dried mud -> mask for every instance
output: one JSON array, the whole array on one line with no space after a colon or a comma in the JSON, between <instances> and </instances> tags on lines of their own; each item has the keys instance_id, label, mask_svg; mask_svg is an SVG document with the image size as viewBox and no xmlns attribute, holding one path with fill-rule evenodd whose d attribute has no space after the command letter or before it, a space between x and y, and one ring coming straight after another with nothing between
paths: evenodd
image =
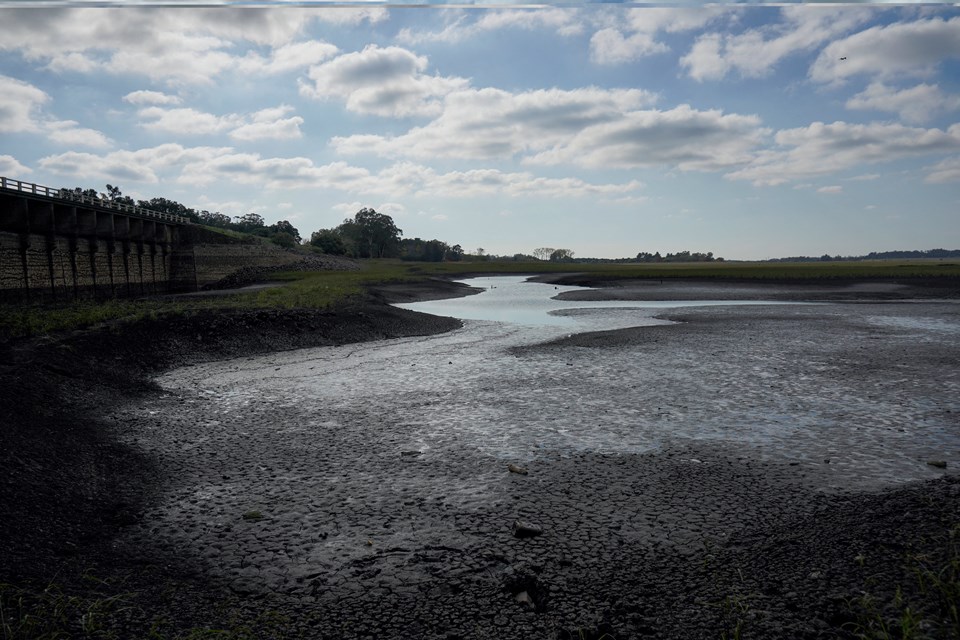
<instances>
[{"instance_id":1,"label":"dried mud","mask_svg":"<svg viewBox=\"0 0 960 640\"><path fill-rule=\"evenodd\" d=\"M375 302L327 314L287 313L184 319L167 326L139 327L8 349L3 381L12 418L0 441L5 519L0 519L4 582L60 580L79 591L90 568L132 604L111 622L123 637L144 637L152 624L170 637L196 627L254 629L255 637L352 638L851 638L876 615L893 619L902 612L894 598L896 588L926 622L927 637L954 637L940 619L940 603L919 591L910 557L946 564L960 512L960 345L955 302L881 303L861 287L854 304L790 307L685 309L664 314L679 324L553 337L539 344L516 343L494 358L456 321L403 312ZM409 300L452 288L440 283L375 292L377 300ZM515 536L518 519L543 531L541 535ZM548 423L561 424L566 435L542 436ZM863 606L865 592L880 603L879 615ZM387 339L373 346L339 346L370 339ZM621 443L632 432L637 445L629 452ZM852 294L829 289L827 298Z\"/></svg>"}]
</instances>

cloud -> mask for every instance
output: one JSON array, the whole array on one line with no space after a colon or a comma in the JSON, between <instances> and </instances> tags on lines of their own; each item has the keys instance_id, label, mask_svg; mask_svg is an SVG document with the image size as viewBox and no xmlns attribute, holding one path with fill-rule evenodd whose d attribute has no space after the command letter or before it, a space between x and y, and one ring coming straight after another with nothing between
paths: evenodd
<instances>
[{"instance_id":1,"label":"cloud","mask_svg":"<svg viewBox=\"0 0 960 640\"><path fill-rule=\"evenodd\" d=\"M843 192L843 187L838 185L834 185L830 186L826 186L818 188L817 191L818 193L831 194L838 194Z\"/></svg>"},{"instance_id":2,"label":"cloud","mask_svg":"<svg viewBox=\"0 0 960 640\"><path fill-rule=\"evenodd\" d=\"M37 119L40 106L48 102L50 98L45 92L30 84L11 77L0 75L0 133L23 133L35 132L41 129Z\"/></svg>"},{"instance_id":3,"label":"cloud","mask_svg":"<svg viewBox=\"0 0 960 640\"><path fill-rule=\"evenodd\" d=\"M960 56L960 17L944 21L941 17L911 22L899 22L884 26L876 26L832 42L824 48L809 70L809 77L816 82L839 84L856 75L866 75L883 79L899 76L928 76L947 59Z\"/></svg>"},{"instance_id":4,"label":"cloud","mask_svg":"<svg viewBox=\"0 0 960 640\"><path fill-rule=\"evenodd\" d=\"M181 99L177 96L169 95L161 92L148 90L139 90L127 94L123 96L122 100L131 104L139 106L146 105L175 105L181 103Z\"/></svg>"},{"instance_id":5,"label":"cloud","mask_svg":"<svg viewBox=\"0 0 960 640\"><path fill-rule=\"evenodd\" d=\"M299 127L305 122L302 117L296 116L289 118L284 118L276 115L276 109L267 109L252 115L252 122L238 127L229 133L230 137L237 140L250 141L265 139L283 140L300 138L302 134Z\"/></svg>"},{"instance_id":6,"label":"cloud","mask_svg":"<svg viewBox=\"0 0 960 640\"><path fill-rule=\"evenodd\" d=\"M184 8L155 8L132 7L121 10L106 10L96 8L4 9L4 36L0 41L0 50L20 51L28 61L45 63L50 71L96 72L137 75L174 84L211 84L218 75L228 71L239 70L244 73L255 71L267 73L285 71L316 62L331 53L328 44L294 42L312 22L321 21L339 24L357 24L363 21L378 22L388 14L384 9L338 9L334 11L318 11L308 8L286 7L280 10L248 7ZM242 56L235 54L241 43L273 49L268 59L254 53Z\"/></svg>"},{"instance_id":7,"label":"cloud","mask_svg":"<svg viewBox=\"0 0 960 640\"><path fill-rule=\"evenodd\" d=\"M198 111L192 108L182 108L166 109L159 107L147 107L139 111L138 115L145 120L140 125L149 130L166 133L173 133L185 135L206 135L219 133L232 128L239 127L242 121L241 117L235 114L220 116Z\"/></svg>"},{"instance_id":8,"label":"cloud","mask_svg":"<svg viewBox=\"0 0 960 640\"><path fill-rule=\"evenodd\" d=\"M781 10L784 22L747 30L740 34L708 33L698 37L689 53L680 59L680 65L686 69L689 76L698 81L723 79L727 74L736 72L745 77L761 77L767 75L782 60L795 53L811 50L868 20L873 13L869 10L847 7L837 8L805 5L797 7L786 7Z\"/></svg>"},{"instance_id":9,"label":"cloud","mask_svg":"<svg viewBox=\"0 0 960 640\"><path fill-rule=\"evenodd\" d=\"M936 113L954 111L960 108L960 96L944 94L937 85L923 84L899 91L880 82L873 82L863 91L849 98L845 106L849 109L862 109L883 111L897 113L905 122L917 124L929 121Z\"/></svg>"},{"instance_id":10,"label":"cloud","mask_svg":"<svg viewBox=\"0 0 960 640\"><path fill-rule=\"evenodd\" d=\"M330 143L343 154L370 153L388 157L485 159L507 158L564 144L586 128L618 120L631 110L654 103L657 95L641 90L607 90L590 88L567 91L556 89L513 93L490 88L462 90L446 96L440 116L425 126L414 128L399 136L359 135L333 138Z\"/></svg>"},{"instance_id":11,"label":"cloud","mask_svg":"<svg viewBox=\"0 0 960 640\"><path fill-rule=\"evenodd\" d=\"M156 183L162 178L190 185L203 186L215 183L251 184L268 189L284 190L310 188L379 195L396 199L404 196L457 198L496 195L568 198L604 195L628 195L642 188L643 184L635 180L619 184L590 182L577 178L544 178L525 172L507 172L491 169L439 173L429 167L403 162L389 166L374 174L368 169L338 162L317 166L311 159L303 157L263 157L259 154L238 152L230 147L202 147L186 148L176 143L133 151L117 151L101 155L71 151L43 158L38 163L43 169L62 175L81 178Z\"/></svg>"},{"instance_id":12,"label":"cloud","mask_svg":"<svg viewBox=\"0 0 960 640\"><path fill-rule=\"evenodd\" d=\"M899 124L883 123L855 124L840 121L830 124L816 122L806 127L782 130L776 133L775 141L779 148L760 150L749 165L725 175L730 179L750 180L756 185L774 185L793 180L838 173L861 165L895 161L904 158L957 151L960 147L960 124L953 125L948 130L913 128Z\"/></svg>"},{"instance_id":13,"label":"cloud","mask_svg":"<svg viewBox=\"0 0 960 640\"><path fill-rule=\"evenodd\" d=\"M381 47L369 44L363 51L344 54L326 63L312 67L307 74L313 83L300 82L301 95L323 100L333 97L343 99L349 111L391 117L435 115L441 110L443 96L467 86L469 80L453 77L432 76L424 74L429 60L400 47Z\"/></svg>"},{"instance_id":14,"label":"cloud","mask_svg":"<svg viewBox=\"0 0 960 640\"><path fill-rule=\"evenodd\" d=\"M268 75L273 75L291 71L319 63L337 54L339 50L332 44L316 41L306 41L282 46L272 51L269 59L264 58L255 52L248 53L238 64L238 68L241 72Z\"/></svg>"},{"instance_id":15,"label":"cloud","mask_svg":"<svg viewBox=\"0 0 960 640\"><path fill-rule=\"evenodd\" d=\"M429 42L440 42L450 44L456 44L483 33L496 30L513 29L533 30L538 29L551 29L564 36L574 35L582 32L582 13L576 10L563 8L541 8L535 9L493 8L482 12L444 9L444 15L448 17L449 23L439 31L418 31L407 28L402 29L397 36L397 41L403 44L414 45ZM469 20L474 16L479 16L476 20Z\"/></svg>"},{"instance_id":16,"label":"cloud","mask_svg":"<svg viewBox=\"0 0 960 640\"><path fill-rule=\"evenodd\" d=\"M30 84L11 77L0 75L0 133L14 133L45 134L50 140L62 144L74 146L78 145L99 148L104 148L111 145L112 141L100 132L92 129L79 127L79 123L72 120L56 120L42 113L42 106L51 101L49 95L40 89Z\"/></svg>"},{"instance_id":17,"label":"cloud","mask_svg":"<svg viewBox=\"0 0 960 640\"><path fill-rule=\"evenodd\" d=\"M48 138L53 141L68 146L86 146L96 148L105 148L110 146L114 143L101 132L91 129L78 127L77 121L56 121L47 123Z\"/></svg>"},{"instance_id":18,"label":"cloud","mask_svg":"<svg viewBox=\"0 0 960 640\"><path fill-rule=\"evenodd\" d=\"M684 170L712 171L747 163L752 157L752 152L769 133L755 115L724 114L719 110L696 110L687 105L679 105L673 109L665 111L654 110L631 112L614 121L585 128L570 139L528 159L530 163L543 164L572 163L580 166L601 168L610 167L629 168L671 166Z\"/></svg>"},{"instance_id":19,"label":"cloud","mask_svg":"<svg viewBox=\"0 0 960 640\"><path fill-rule=\"evenodd\" d=\"M31 173L31 169L23 165L10 155L0 155L0 175L7 177L13 177L20 176Z\"/></svg>"},{"instance_id":20,"label":"cloud","mask_svg":"<svg viewBox=\"0 0 960 640\"><path fill-rule=\"evenodd\" d=\"M931 184L938 184L952 182L960 182L960 156L955 156L944 160L933 167L933 171L926 177L925 182Z\"/></svg>"},{"instance_id":21,"label":"cloud","mask_svg":"<svg viewBox=\"0 0 960 640\"><path fill-rule=\"evenodd\" d=\"M264 109L245 116L238 114L230 114L219 116L189 108L166 109L159 107L149 107L139 110L138 114L144 121L140 125L151 131L184 135L211 135L228 132L230 137L236 140L251 141L266 139L296 139L301 137L300 125L305 121L299 116L284 118L294 108L287 105L277 107Z\"/></svg>"},{"instance_id":22,"label":"cloud","mask_svg":"<svg viewBox=\"0 0 960 640\"><path fill-rule=\"evenodd\" d=\"M178 166L184 166L203 158L211 158L232 150L228 148L201 147L185 148L177 144L168 143L154 147L141 149L137 151L116 151L100 156L94 154L70 151L41 158L38 164L44 169L60 175L89 179L126 180L137 182L155 183L159 182L158 173L169 171Z\"/></svg>"},{"instance_id":23,"label":"cloud","mask_svg":"<svg viewBox=\"0 0 960 640\"><path fill-rule=\"evenodd\" d=\"M660 31L674 33L700 28L722 16L735 16L737 12L724 8L713 8L703 7L695 9L664 7L643 7L617 13L616 24L601 28L594 33L590 41L590 57L593 62L600 64L617 64L631 61L647 56L669 51L669 47L655 38Z\"/></svg>"},{"instance_id":24,"label":"cloud","mask_svg":"<svg viewBox=\"0 0 960 640\"><path fill-rule=\"evenodd\" d=\"M627 62L646 56L669 51L669 46L655 40L653 34L645 32L638 32L626 37L617 28L606 28L594 33L590 41L590 54L591 60L600 64L613 64Z\"/></svg>"}]
</instances>

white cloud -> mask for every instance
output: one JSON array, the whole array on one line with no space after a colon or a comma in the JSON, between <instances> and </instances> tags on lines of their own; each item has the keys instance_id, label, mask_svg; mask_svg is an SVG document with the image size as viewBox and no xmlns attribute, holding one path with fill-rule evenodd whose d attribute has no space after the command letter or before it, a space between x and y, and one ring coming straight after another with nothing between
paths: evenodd
<instances>
[{"instance_id":1,"label":"white cloud","mask_svg":"<svg viewBox=\"0 0 960 640\"><path fill-rule=\"evenodd\" d=\"M583 30L582 13L572 9L558 8L518 9L514 8L492 8L482 12L446 9L443 10L449 22L444 28L438 31L416 31L409 28L402 29L397 36L397 41L404 44L413 45L429 42L441 42L449 44L455 44L485 32L507 29L551 29L564 36L579 34ZM477 19L471 20L476 15Z\"/></svg>"},{"instance_id":2,"label":"white cloud","mask_svg":"<svg viewBox=\"0 0 960 640\"><path fill-rule=\"evenodd\" d=\"M831 43L825 47L809 70L810 78L818 82L839 84L856 75L862 74L885 79L898 76L928 76L946 59L960 56L960 17L947 20L934 18L909 22L900 22L884 26L876 26Z\"/></svg>"},{"instance_id":3,"label":"white cloud","mask_svg":"<svg viewBox=\"0 0 960 640\"><path fill-rule=\"evenodd\" d=\"M181 108L167 109L159 107L147 107L139 111L138 115L145 120L141 125L148 130L186 135L206 135L218 133L240 126L242 121L239 115L231 114L220 116L198 111L192 108Z\"/></svg>"},{"instance_id":4,"label":"white cloud","mask_svg":"<svg viewBox=\"0 0 960 640\"><path fill-rule=\"evenodd\" d=\"M492 169L439 173L429 167L407 163L394 164L374 174L367 169L339 162L318 166L309 158L299 157L284 158L276 157L265 158L256 153L239 153L229 147L205 147L185 148L175 143L132 151L116 151L100 156L72 151L43 158L39 163L42 168L63 175L85 178L154 183L171 177L181 184L204 186L218 181L257 185L264 188L282 190L303 188L328 189L398 198L406 196L459 198L487 195L532 196L563 198L605 195L628 195L642 188L642 183L635 181L619 184L595 184L576 178L544 178L525 172L510 173Z\"/></svg>"},{"instance_id":5,"label":"white cloud","mask_svg":"<svg viewBox=\"0 0 960 640\"><path fill-rule=\"evenodd\" d=\"M955 156L944 160L933 167L931 172L925 180L926 183L937 184L951 182L960 182L960 156Z\"/></svg>"},{"instance_id":6,"label":"white cloud","mask_svg":"<svg viewBox=\"0 0 960 640\"><path fill-rule=\"evenodd\" d=\"M50 101L49 95L35 86L11 77L0 75L0 133L21 133L46 134L49 139L55 142L73 146L77 145L104 148L113 143L101 132L92 129L79 127L79 123L72 120L55 120L41 112L42 106Z\"/></svg>"},{"instance_id":7,"label":"white cloud","mask_svg":"<svg viewBox=\"0 0 960 640\"><path fill-rule=\"evenodd\" d=\"M745 77L761 77L767 74L783 59L797 52L809 51L863 23L872 15L871 11L858 8L844 7L840 8L805 5L782 8L783 22L748 30L739 34L708 33L700 36L688 54L680 59L680 63L694 80L718 80L735 71Z\"/></svg>"},{"instance_id":8,"label":"white cloud","mask_svg":"<svg viewBox=\"0 0 960 640\"><path fill-rule=\"evenodd\" d=\"M851 97L846 103L847 109L866 109L898 113L903 120L909 123L917 124L929 121L936 113L954 111L960 108L960 96L944 94L936 84L922 84L899 91L880 82L873 82L864 91Z\"/></svg>"},{"instance_id":9,"label":"white cloud","mask_svg":"<svg viewBox=\"0 0 960 640\"><path fill-rule=\"evenodd\" d=\"M818 188L817 191L818 193L831 194L838 194L843 192L843 187L838 185L831 185Z\"/></svg>"},{"instance_id":10,"label":"white cloud","mask_svg":"<svg viewBox=\"0 0 960 640\"><path fill-rule=\"evenodd\" d=\"M570 163L587 167L612 167L633 168L637 167L674 166L682 170L712 171L746 163L752 158L752 153L768 134L768 130L761 127L760 118L753 115L725 114L718 110L697 111L686 104L666 111L653 110L632 112L614 121L584 128L570 139L530 158L529 162L547 164Z\"/></svg>"},{"instance_id":11,"label":"white cloud","mask_svg":"<svg viewBox=\"0 0 960 640\"><path fill-rule=\"evenodd\" d=\"M138 182L157 183L159 173L206 158L216 157L232 150L228 148L201 147L185 148L177 144L164 144L156 147L142 149L135 151L116 151L100 156L94 154L71 151L42 158L38 163L44 169L61 175L92 179L127 180Z\"/></svg>"},{"instance_id":12,"label":"white cloud","mask_svg":"<svg viewBox=\"0 0 960 640\"><path fill-rule=\"evenodd\" d=\"M251 122L240 126L230 132L229 136L235 139L248 141L264 139L297 139L301 137L300 125L305 121L299 116L287 118L283 117L294 109L286 104L275 108L264 109L250 115Z\"/></svg>"},{"instance_id":13,"label":"white cloud","mask_svg":"<svg viewBox=\"0 0 960 640\"><path fill-rule=\"evenodd\" d=\"M103 72L142 75L154 80L178 84L211 84L219 74L237 69L248 73L253 67L268 72L287 70L315 62L328 50L321 43L294 43L311 22L320 21L347 24L381 21L387 14L383 8L319 11L308 8L286 7L280 10L247 7L187 8L153 8L132 7L121 10L107 10L96 8L4 9L4 36L0 41L0 50L19 50L29 62L44 62L51 71ZM237 45L242 43L272 47L270 59L236 55Z\"/></svg>"},{"instance_id":14,"label":"white cloud","mask_svg":"<svg viewBox=\"0 0 960 640\"><path fill-rule=\"evenodd\" d=\"M308 73L313 84L301 82L300 89L302 95L318 99L341 98L349 111L392 117L402 117L420 115L434 115L441 110L443 96L467 86L468 79L425 75L429 60L400 47L381 48L375 45L368 45L363 51L344 54L326 63L312 67Z\"/></svg>"},{"instance_id":15,"label":"white cloud","mask_svg":"<svg viewBox=\"0 0 960 640\"><path fill-rule=\"evenodd\" d=\"M717 8L701 7L696 9L665 7L642 7L626 11L617 11L614 25L603 26L592 35L590 43L590 59L599 64L617 64L631 61L647 56L668 51L670 47L656 39L659 32L675 33L700 28L721 16L736 18L736 12L727 8Z\"/></svg>"},{"instance_id":16,"label":"white cloud","mask_svg":"<svg viewBox=\"0 0 960 640\"><path fill-rule=\"evenodd\" d=\"M251 52L238 62L238 67L241 72L268 75L273 75L298 69L319 63L337 54L338 48L332 44L316 41L308 41L289 44L273 50L269 59L265 59L255 52Z\"/></svg>"},{"instance_id":17,"label":"white cloud","mask_svg":"<svg viewBox=\"0 0 960 640\"><path fill-rule=\"evenodd\" d=\"M301 137L300 125L305 121L299 116L285 118L294 108L287 105L277 107L264 109L245 116L238 114L228 114L220 116L187 108L166 109L159 107L149 107L139 110L138 115L145 121L140 124L148 130L182 135L210 135L227 132L231 138L244 141L252 141L266 139L296 139Z\"/></svg>"},{"instance_id":18,"label":"white cloud","mask_svg":"<svg viewBox=\"0 0 960 640\"><path fill-rule=\"evenodd\" d=\"M36 132L41 128L37 120L39 108L51 99L45 92L30 84L11 77L0 75L0 133L13 133Z\"/></svg>"},{"instance_id":19,"label":"white cloud","mask_svg":"<svg viewBox=\"0 0 960 640\"><path fill-rule=\"evenodd\" d=\"M20 163L13 157L9 155L0 155L0 176L15 178L32 172L32 170Z\"/></svg>"},{"instance_id":20,"label":"white cloud","mask_svg":"<svg viewBox=\"0 0 960 640\"><path fill-rule=\"evenodd\" d=\"M69 146L86 146L96 148L105 148L110 146L114 143L101 132L91 129L78 127L77 121L67 121L47 122L48 138L57 143Z\"/></svg>"},{"instance_id":21,"label":"white cloud","mask_svg":"<svg viewBox=\"0 0 960 640\"><path fill-rule=\"evenodd\" d=\"M430 219L441 222L448 220L449 218L447 215L443 214L436 214L430 217L432 218Z\"/></svg>"},{"instance_id":22,"label":"white cloud","mask_svg":"<svg viewBox=\"0 0 960 640\"><path fill-rule=\"evenodd\" d=\"M666 52L670 49L664 44L655 40L653 34L645 32L637 32L626 37L617 28L606 28L594 33L590 42L590 59L600 64L613 64L627 62L649 55Z\"/></svg>"},{"instance_id":23,"label":"white cloud","mask_svg":"<svg viewBox=\"0 0 960 640\"><path fill-rule=\"evenodd\" d=\"M177 96L169 95L162 92L147 90L139 90L127 94L123 96L122 100L131 104L139 106L146 105L175 105L181 103L181 99Z\"/></svg>"},{"instance_id":24,"label":"white cloud","mask_svg":"<svg viewBox=\"0 0 960 640\"><path fill-rule=\"evenodd\" d=\"M749 180L758 185L776 185L792 180L837 173L861 165L895 161L904 158L956 151L960 146L960 124L953 125L948 130L913 128L899 124L881 123L857 124L838 122L830 124L816 122L806 127L782 130L776 134L775 140L779 148L760 151L748 167L727 174L726 178Z\"/></svg>"},{"instance_id":25,"label":"white cloud","mask_svg":"<svg viewBox=\"0 0 960 640\"><path fill-rule=\"evenodd\" d=\"M392 216L401 216L406 214L407 209L403 204L395 202L386 202L376 207L376 211Z\"/></svg>"},{"instance_id":26,"label":"white cloud","mask_svg":"<svg viewBox=\"0 0 960 640\"><path fill-rule=\"evenodd\" d=\"M331 143L341 153L372 153L388 157L401 156L427 159L441 157L473 159L507 158L564 144L580 132L593 126L620 120L631 110L654 103L656 95L640 90L609 90L587 88L569 91L555 89L533 91L515 94L496 89L462 90L447 96L440 116L425 126L415 128L399 136L358 135L332 138Z\"/></svg>"}]
</instances>

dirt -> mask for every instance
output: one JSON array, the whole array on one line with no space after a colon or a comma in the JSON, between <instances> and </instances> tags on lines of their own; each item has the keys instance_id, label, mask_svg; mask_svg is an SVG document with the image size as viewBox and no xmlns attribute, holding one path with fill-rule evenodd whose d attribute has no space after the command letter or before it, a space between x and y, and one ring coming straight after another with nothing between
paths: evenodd
<instances>
[{"instance_id":1,"label":"dirt","mask_svg":"<svg viewBox=\"0 0 960 640\"><path fill-rule=\"evenodd\" d=\"M928 472L936 478L877 491L825 490L815 476L829 467L759 459L732 445L693 443L630 456L587 453L518 461L529 473L512 473L500 460L479 461L470 451L441 460L390 446L392 418L356 412L350 427L313 441L277 436L270 425L301 425L307 409L264 406L264 429L234 443L198 394L173 395L158 388L153 377L175 367L308 347L437 334L457 328L461 322L398 310L383 303L467 293L459 284L434 281L374 289L368 298L334 310L198 314L2 346L0 392L6 417L0 435L0 582L38 591L50 586L77 597L71 607L116 598L121 605L103 611L102 622L123 638L184 636L195 628L251 629L255 638L719 638L856 638L872 624L904 619L906 605L922 622L921 637L958 637L941 613L958 592L922 591L917 576L957 561L960 491L956 456ZM516 358L589 356L595 350L631 348L669 350L693 345L703 353L766 334L785 337L814 324L771 310L691 311L669 315L681 325L576 335L516 351ZM956 347L889 347L878 329L880 347L864 350L851 338L846 366L836 374L873 386L907 357L918 362L912 375L957 379ZM916 299L925 293L894 283L846 283L802 294L786 285L785 296L854 300ZM225 514L215 492L243 478L273 499L240 504ZM456 502L443 486L492 486L492 497L468 505ZM948 398L933 409L956 438L958 406ZM172 529L158 515L172 489L183 494ZM346 554L334 563L297 555L302 549L330 549L334 544ZM209 460L201 487L179 459ZM140 434L168 443L159 456L135 444ZM306 490L316 478L338 477L336 490ZM543 533L516 538L517 519ZM68 622L72 637L84 637L79 614ZM843 326L824 324L818 328L846 341ZM679 283L673 295L694 295L695 284Z\"/></svg>"}]
</instances>

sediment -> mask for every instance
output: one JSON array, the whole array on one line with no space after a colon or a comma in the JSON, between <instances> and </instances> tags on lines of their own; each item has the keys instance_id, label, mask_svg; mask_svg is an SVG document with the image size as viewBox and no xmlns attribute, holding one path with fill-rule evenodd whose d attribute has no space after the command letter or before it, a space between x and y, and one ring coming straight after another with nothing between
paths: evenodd
<instances>
[{"instance_id":1,"label":"sediment","mask_svg":"<svg viewBox=\"0 0 960 640\"><path fill-rule=\"evenodd\" d=\"M127 432L143 427L129 407L159 411L180 401L157 388L152 377L174 367L284 350L443 333L461 326L459 321L399 310L384 303L466 293L460 286L436 282L375 289L365 298L329 311L262 311L201 313L83 331L46 340L6 343L0 354L0 391L6 416L0 438L0 583L39 602L45 589L71 595L78 614L63 622L72 637L97 637L82 628L80 614L106 601L100 622L121 637L185 637L195 629L226 629L260 638L858 638L911 616L923 621L921 637L954 638L957 627L942 617L957 591L938 591L916 579L958 563L960 481L951 468L939 478L879 491L823 492L800 480L797 466L759 461L727 446L694 444L641 454L554 456L524 464L528 474L468 466L469 458L425 462L412 451L379 469L384 454L374 440L331 438L321 473L342 473L348 498L351 475L383 473L383 499L372 505L330 502L308 517L319 545L337 530L424 526L420 541L404 547L381 548L374 534L356 542L365 553L337 568L305 567L301 576L271 574L271 554L282 554L287 514L245 512L227 530L215 532L204 524L200 505L184 509L199 516L184 523L184 539L150 528L150 514L172 468L116 437L118 424ZM603 349L724 331L722 316L701 315L701 324L583 334L516 353L518 357L560 349ZM441 485L430 495L399 494L403 478L455 477L467 484L476 473L494 477L497 499L465 510L445 502ZM241 474L258 465L309 469L322 463L292 449L286 461L249 443L210 451L242 460ZM226 575L216 571L218 553L228 557L262 543L262 557L249 556L250 572ZM225 534L212 557L195 557L182 540ZM870 301L877 290L843 290L825 288L823 296ZM779 321L775 313L757 311L751 332ZM532 522L543 534L515 537L514 521ZM203 410L178 405L171 415L210 419ZM941 366L954 375L956 361L944 353ZM896 286L898 300L920 295ZM297 417L278 408L277 423ZM171 433L184 428L193 425L169 422Z\"/></svg>"}]
</instances>

